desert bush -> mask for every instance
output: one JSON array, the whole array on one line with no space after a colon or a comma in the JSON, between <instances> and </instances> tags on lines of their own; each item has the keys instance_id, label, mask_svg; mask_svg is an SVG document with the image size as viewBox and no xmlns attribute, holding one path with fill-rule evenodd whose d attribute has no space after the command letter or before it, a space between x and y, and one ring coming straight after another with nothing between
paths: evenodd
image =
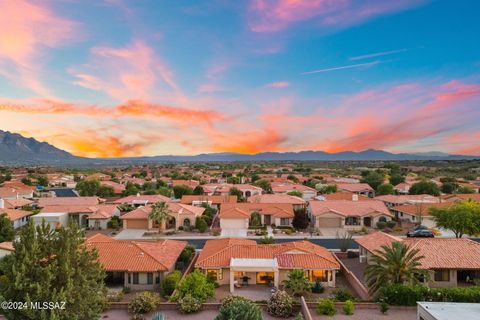
<instances>
[{"instance_id":1,"label":"desert bush","mask_svg":"<svg viewBox=\"0 0 480 320\"><path fill-rule=\"evenodd\" d=\"M128 306L128 310L130 314L137 315L142 315L151 312L156 309L157 306L160 302L160 298L155 292L146 291L137 294L133 297Z\"/></svg>"},{"instance_id":2,"label":"desert bush","mask_svg":"<svg viewBox=\"0 0 480 320\"><path fill-rule=\"evenodd\" d=\"M169 274L163 279L161 287L162 287L162 292L164 296L170 296L174 291L176 287L181 279L182 275L180 271L174 271Z\"/></svg>"},{"instance_id":3,"label":"desert bush","mask_svg":"<svg viewBox=\"0 0 480 320\"><path fill-rule=\"evenodd\" d=\"M243 297L230 295L223 299L219 312L215 320L262 320L262 317L260 308L250 300Z\"/></svg>"},{"instance_id":4,"label":"desert bush","mask_svg":"<svg viewBox=\"0 0 480 320\"><path fill-rule=\"evenodd\" d=\"M383 230L387 225L387 223L383 221L378 221L376 224L377 229Z\"/></svg>"},{"instance_id":5,"label":"desert bush","mask_svg":"<svg viewBox=\"0 0 480 320\"><path fill-rule=\"evenodd\" d=\"M346 300L345 303L343 307L343 311L345 315L353 315L354 311L354 304L352 300Z\"/></svg>"},{"instance_id":6,"label":"desert bush","mask_svg":"<svg viewBox=\"0 0 480 320\"><path fill-rule=\"evenodd\" d=\"M190 294L186 294L183 298L179 299L178 303L178 307L181 312L186 314L198 312L201 308L202 306L202 302L198 299L194 297Z\"/></svg>"},{"instance_id":7,"label":"desert bush","mask_svg":"<svg viewBox=\"0 0 480 320\"><path fill-rule=\"evenodd\" d=\"M397 224L396 221L391 220L386 222L386 226L391 229L394 229Z\"/></svg>"},{"instance_id":8,"label":"desert bush","mask_svg":"<svg viewBox=\"0 0 480 320\"><path fill-rule=\"evenodd\" d=\"M313 293L317 293L319 294L324 292L324 288L322 283L318 278L313 285L312 287L312 291Z\"/></svg>"},{"instance_id":9,"label":"desert bush","mask_svg":"<svg viewBox=\"0 0 480 320\"><path fill-rule=\"evenodd\" d=\"M354 300L354 298L352 294L347 290L342 288L338 288L338 289L333 290L334 299L337 301L341 301L343 302L349 300Z\"/></svg>"},{"instance_id":10,"label":"desert bush","mask_svg":"<svg viewBox=\"0 0 480 320\"><path fill-rule=\"evenodd\" d=\"M336 310L335 305L332 299L320 299L317 305L316 310L317 314L322 315L333 316L336 314Z\"/></svg>"},{"instance_id":11,"label":"desert bush","mask_svg":"<svg viewBox=\"0 0 480 320\"><path fill-rule=\"evenodd\" d=\"M293 300L291 296L285 291L276 291L267 302L267 312L271 315L275 317L279 317L286 318L291 316L292 312L293 304Z\"/></svg>"}]
</instances>

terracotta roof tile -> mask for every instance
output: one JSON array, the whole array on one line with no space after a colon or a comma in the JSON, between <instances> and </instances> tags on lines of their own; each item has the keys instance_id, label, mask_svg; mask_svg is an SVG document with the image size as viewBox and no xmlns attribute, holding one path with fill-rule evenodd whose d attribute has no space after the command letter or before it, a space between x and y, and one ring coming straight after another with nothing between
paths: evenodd
<instances>
[{"instance_id":1,"label":"terracotta roof tile","mask_svg":"<svg viewBox=\"0 0 480 320\"><path fill-rule=\"evenodd\" d=\"M393 216L383 202L379 201L358 201L336 200L326 200L324 201L310 201L309 204L313 216L318 216L329 213L335 213L342 216L356 216L360 217L368 215L380 215Z\"/></svg>"}]
</instances>

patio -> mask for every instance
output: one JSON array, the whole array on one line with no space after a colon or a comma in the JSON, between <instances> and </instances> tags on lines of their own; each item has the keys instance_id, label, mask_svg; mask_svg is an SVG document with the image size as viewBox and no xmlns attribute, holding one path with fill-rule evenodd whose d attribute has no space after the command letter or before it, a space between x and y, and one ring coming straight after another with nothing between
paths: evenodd
<instances>
[{"instance_id":1,"label":"patio","mask_svg":"<svg viewBox=\"0 0 480 320\"><path fill-rule=\"evenodd\" d=\"M243 286L240 288L236 288L233 294L244 297L250 299L254 301L263 300L268 300L271 296L273 287L267 285L263 285L251 284L253 285ZM231 295L229 285L222 285L216 289L216 301L220 301L227 296Z\"/></svg>"}]
</instances>

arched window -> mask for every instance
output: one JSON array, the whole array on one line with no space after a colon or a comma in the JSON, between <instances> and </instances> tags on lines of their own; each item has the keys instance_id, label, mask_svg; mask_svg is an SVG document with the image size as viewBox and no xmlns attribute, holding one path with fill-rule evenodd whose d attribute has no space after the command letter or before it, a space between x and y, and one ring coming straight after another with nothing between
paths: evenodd
<instances>
[{"instance_id":1,"label":"arched window","mask_svg":"<svg viewBox=\"0 0 480 320\"><path fill-rule=\"evenodd\" d=\"M382 216L379 218L379 222L386 222L387 221L386 217Z\"/></svg>"},{"instance_id":2,"label":"arched window","mask_svg":"<svg viewBox=\"0 0 480 320\"><path fill-rule=\"evenodd\" d=\"M183 222L183 226L185 227L189 227L191 224L190 219L186 218L185 218Z\"/></svg>"}]
</instances>

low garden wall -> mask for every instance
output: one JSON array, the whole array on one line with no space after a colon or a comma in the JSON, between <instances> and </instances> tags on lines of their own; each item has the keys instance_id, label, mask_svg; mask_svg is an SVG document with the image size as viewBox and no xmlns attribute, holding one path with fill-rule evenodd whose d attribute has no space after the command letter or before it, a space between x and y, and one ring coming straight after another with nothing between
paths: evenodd
<instances>
[{"instance_id":1,"label":"low garden wall","mask_svg":"<svg viewBox=\"0 0 480 320\"><path fill-rule=\"evenodd\" d=\"M371 298L367 288L366 288L360 280L356 277L354 273L349 270L337 256L335 253L334 255L336 259L339 263L341 267L341 271L347 281L355 291L362 300L368 300Z\"/></svg>"}]
</instances>

